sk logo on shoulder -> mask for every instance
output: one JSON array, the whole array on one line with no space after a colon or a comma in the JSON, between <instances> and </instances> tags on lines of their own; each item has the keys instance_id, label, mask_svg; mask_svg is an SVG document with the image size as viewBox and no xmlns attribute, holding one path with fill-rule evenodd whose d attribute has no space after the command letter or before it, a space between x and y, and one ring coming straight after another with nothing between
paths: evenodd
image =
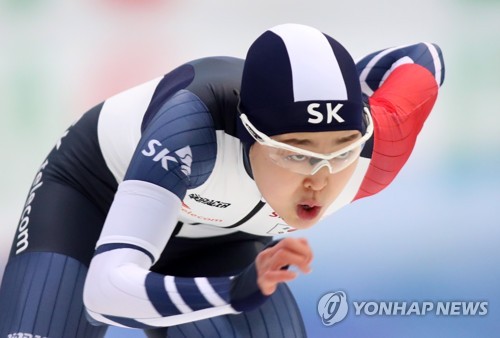
<instances>
[{"instance_id":1,"label":"sk logo on shoulder","mask_svg":"<svg viewBox=\"0 0 500 338\"><path fill-rule=\"evenodd\" d=\"M161 142L155 139L153 139L148 142L148 149L144 149L140 152L145 156L150 157L154 156L152 160L156 162L160 162L163 168L168 171L169 169L169 162L173 163L177 163L180 167L181 171L187 176L191 175L192 154L190 146L186 146L174 152L170 152L170 150L163 146Z\"/></svg>"},{"instance_id":2,"label":"sk logo on shoulder","mask_svg":"<svg viewBox=\"0 0 500 338\"><path fill-rule=\"evenodd\" d=\"M336 292L330 293L325 294L318 302L318 313L321 318L322 322L325 326L330 326L343 320L346 316L348 312L348 307L346 294L340 290Z\"/></svg>"}]
</instances>

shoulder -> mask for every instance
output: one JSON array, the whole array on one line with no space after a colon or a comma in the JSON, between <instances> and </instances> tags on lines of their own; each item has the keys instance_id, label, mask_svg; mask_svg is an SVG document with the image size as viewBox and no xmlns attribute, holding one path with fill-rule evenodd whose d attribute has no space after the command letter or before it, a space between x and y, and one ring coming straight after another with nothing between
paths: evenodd
<instances>
[{"instance_id":1,"label":"shoulder","mask_svg":"<svg viewBox=\"0 0 500 338\"><path fill-rule=\"evenodd\" d=\"M364 93L370 96L382 86L399 68L404 67L407 69L416 69L420 67L425 70L431 75L438 87L441 86L444 80L445 70L443 55L439 46L433 43L421 42L416 44L387 48L370 54L358 61L356 65L357 67L362 88ZM411 77L415 75L410 71L406 71L406 76ZM406 67L409 63L419 67Z\"/></svg>"},{"instance_id":2,"label":"shoulder","mask_svg":"<svg viewBox=\"0 0 500 338\"><path fill-rule=\"evenodd\" d=\"M217 150L215 130L212 118L205 104L194 94L188 90L182 89L173 95L158 111L152 118L143 132L129 166L125 179L137 179L151 182L164 187L175 193L182 198L186 188L196 186L204 182L213 168Z\"/></svg>"},{"instance_id":3,"label":"shoulder","mask_svg":"<svg viewBox=\"0 0 500 338\"><path fill-rule=\"evenodd\" d=\"M240 90L244 60L231 57L211 57L193 61L190 63L194 68L195 72L195 76L192 83L185 88L194 94L205 104L213 119L215 128L224 131L228 134L234 136L236 135L236 115L238 98L235 92Z\"/></svg>"},{"instance_id":4,"label":"shoulder","mask_svg":"<svg viewBox=\"0 0 500 338\"><path fill-rule=\"evenodd\" d=\"M413 114L418 114L424 111L430 111L438 95L439 88L434 75L421 65L412 63L401 65L392 71L390 76L385 79L383 84L377 89L369 99L371 107L380 106L385 107L391 113L400 115Z\"/></svg>"},{"instance_id":5,"label":"shoulder","mask_svg":"<svg viewBox=\"0 0 500 338\"><path fill-rule=\"evenodd\" d=\"M208 103L215 97L230 97L234 96L234 90L240 87L244 61L240 59L232 57L211 57L203 58L189 62L188 64L193 70L194 76L192 82L185 88L194 93L204 101Z\"/></svg>"},{"instance_id":6,"label":"shoulder","mask_svg":"<svg viewBox=\"0 0 500 338\"><path fill-rule=\"evenodd\" d=\"M193 103L197 100L196 106L200 104L206 107L206 111L211 114L216 129L225 131L234 136L234 130L237 102L235 90L239 91L244 60L238 58L221 56L202 58L188 62L165 74L156 87L147 110L143 118L141 130L144 131L156 116L167 109L172 109L172 100L179 101L191 96L188 100ZM173 109L178 113L183 114L188 106L184 105ZM177 94L182 90L192 93L181 98Z\"/></svg>"}]
</instances>

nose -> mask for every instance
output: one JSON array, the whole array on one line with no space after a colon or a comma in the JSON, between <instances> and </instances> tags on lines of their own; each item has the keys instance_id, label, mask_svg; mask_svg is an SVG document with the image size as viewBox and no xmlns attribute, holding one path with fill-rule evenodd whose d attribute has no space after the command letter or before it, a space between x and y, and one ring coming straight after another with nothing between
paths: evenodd
<instances>
[{"instance_id":1,"label":"nose","mask_svg":"<svg viewBox=\"0 0 500 338\"><path fill-rule=\"evenodd\" d=\"M310 189L317 191L319 191L326 187L330 174L329 168L325 166L313 175L306 176L303 182L305 188Z\"/></svg>"}]
</instances>

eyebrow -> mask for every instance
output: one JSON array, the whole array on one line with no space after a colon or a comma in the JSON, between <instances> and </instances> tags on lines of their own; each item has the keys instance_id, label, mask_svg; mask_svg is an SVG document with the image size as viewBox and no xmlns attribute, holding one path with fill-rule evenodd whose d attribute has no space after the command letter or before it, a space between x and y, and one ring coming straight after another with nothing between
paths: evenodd
<instances>
[{"instance_id":1,"label":"eyebrow","mask_svg":"<svg viewBox=\"0 0 500 338\"><path fill-rule=\"evenodd\" d=\"M306 146L315 144L315 142L310 139L304 138L306 139L292 138L288 138L282 140L278 141L286 144L298 146L303 145L307 145ZM334 139L332 143L336 145L341 145L349 142L358 138L359 134L358 133L354 133L352 134Z\"/></svg>"},{"instance_id":2,"label":"eyebrow","mask_svg":"<svg viewBox=\"0 0 500 338\"><path fill-rule=\"evenodd\" d=\"M355 133L336 139L335 143L338 144L342 144L355 140L359 137L359 133Z\"/></svg>"}]
</instances>

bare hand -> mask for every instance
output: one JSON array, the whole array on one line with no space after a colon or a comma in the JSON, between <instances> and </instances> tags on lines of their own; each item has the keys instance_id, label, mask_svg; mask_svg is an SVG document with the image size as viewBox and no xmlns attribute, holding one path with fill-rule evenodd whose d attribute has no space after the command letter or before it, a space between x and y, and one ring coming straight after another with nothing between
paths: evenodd
<instances>
[{"instance_id":1,"label":"bare hand","mask_svg":"<svg viewBox=\"0 0 500 338\"><path fill-rule=\"evenodd\" d=\"M266 249L259 253L255 260L257 273L257 283L262 293L267 296L272 294L277 289L278 283L290 281L297 277L297 272L281 268L288 266L296 266L302 273L309 273L311 270L310 266L313 256L312 251L306 239L302 238L285 238L274 246Z\"/></svg>"}]
</instances>

